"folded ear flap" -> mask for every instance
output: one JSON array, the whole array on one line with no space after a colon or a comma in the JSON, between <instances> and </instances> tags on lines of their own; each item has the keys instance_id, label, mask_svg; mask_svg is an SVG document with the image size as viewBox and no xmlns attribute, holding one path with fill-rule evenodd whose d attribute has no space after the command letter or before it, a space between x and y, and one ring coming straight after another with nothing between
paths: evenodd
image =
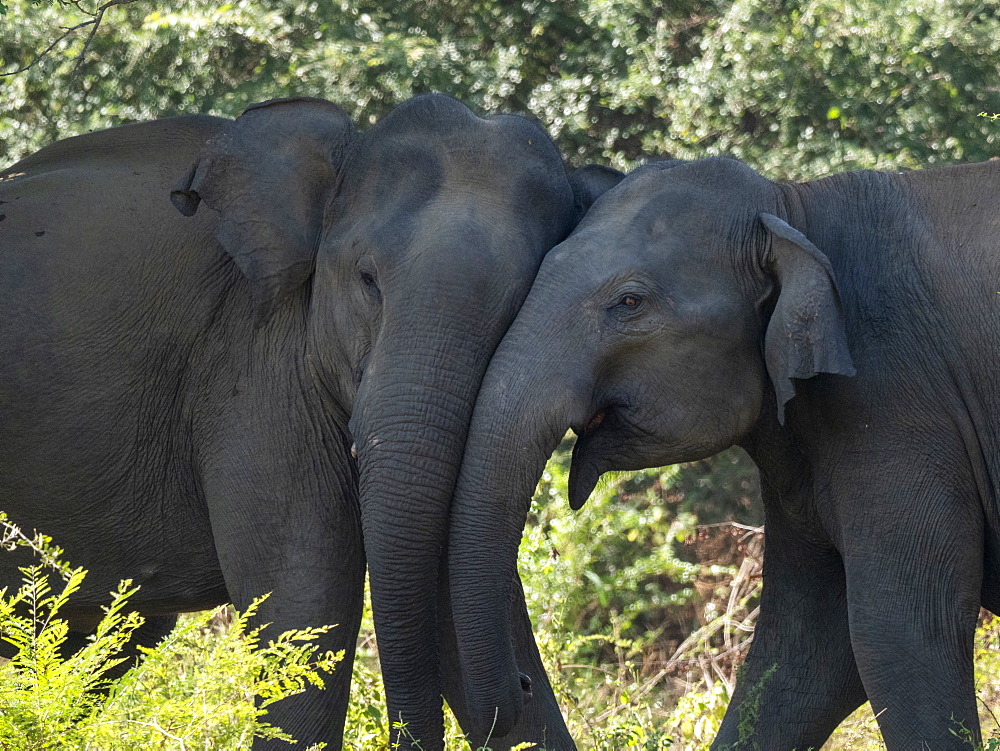
<instances>
[{"instance_id":1,"label":"folded ear flap","mask_svg":"<svg viewBox=\"0 0 1000 751\"><path fill-rule=\"evenodd\" d=\"M624 173L612 168L594 164L590 164L575 170L570 176L570 182L574 196L574 226L580 221L592 205L603 193L617 185L625 177Z\"/></svg>"},{"instance_id":2,"label":"folded ear flap","mask_svg":"<svg viewBox=\"0 0 1000 751\"><path fill-rule=\"evenodd\" d=\"M187 217L196 213L200 201L220 215L216 237L250 283L257 327L266 323L286 296L309 278L313 270L326 202L332 197L344 156L356 129L348 116L340 107L321 99L293 98L272 100L251 106L230 126L206 143L193 167L170 196L176 208Z\"/></svg>"},{"instance_id":3,"label":"folded ear flap","mask_svg":"<svg viewBox=\"0 0 1000 751\"><path fill-rule=\"evenodd\" d=\"M775 216L763 212L759 217L771 236L771 252L768 264L780 287L779 295L765 333L765 363L776 393L779 423L784 424L784 406L796 394L793 379L808 379L819 373L830 373L848 376L856 374L848 348L843 313L832 267L827 257L800 232Z\"/></svg>"}]
</instances>

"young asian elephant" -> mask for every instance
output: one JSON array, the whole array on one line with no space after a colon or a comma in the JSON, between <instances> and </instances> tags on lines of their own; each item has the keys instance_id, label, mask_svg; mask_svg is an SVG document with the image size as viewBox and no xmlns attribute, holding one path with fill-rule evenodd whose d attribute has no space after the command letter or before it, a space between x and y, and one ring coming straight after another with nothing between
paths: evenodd
<instances>
[{"instance_id":1,"label":"young asian elephant","mask_svg":"<svg viewBox=\"0 0 1000 751\"><path fill-rule=\"evenodd\" d=\"M771 182L736 160L718 159L642 167L600 198L572 235L547 255L525 303L492 360L478 397L452 510L449 550L453 609L473 716L504 731L517 718L522 700L506 614L494 604L509 602L517 546L531 494L546 460L568 427L577 433L569 483L570 504L582 506L602 473L696 460L738 443L760 468L766 516L764 586L755 639L715 747L819 748L843 717L869 699L889 749L962 748L961 724L980 737L973 678L973 636L980 605L1000 613L1000 190L1000 161L899 174L855 172L802 184ZM752 689L759 697L757 724L740 738L740 710Z\"/></svg>"},{"instance_id":2,"label":"young asian elephant","mask_svg":"<svg viewBox=\"0 0 1000 751\"><path fill-rule=\"evenodd\" d=\"M286 629L336 623L319 646L347 653L324 692L312 689L275 705L267 717L306 745L322 741L340 749L367 559L390 716L426 749L442 748L442 692L468 728L445 586L438 586L448 509L476 394L491 354L520 306L544 253L566 236L600 187L582 170L574 188L553 142L537 124L515 115L481 119L453 98L430 94L407 101L362 134L339 107L319 99L279 99L250 107L237 121L195 115L118 128L58 142L0 173L0 505L16 522L48 533L90 575L66 611L78 631L92 627L117 580L129 576L141 587L130 603L148 617L146 640L166 632L177 613L233 602L240 608L270 591L258 615L272 637ZM523 740L573 748L539 661L522 598L510 610L519 655L537 679L524 723L489 739L495 750ZM0 556L0 585L17 586L17 558Z\"/></svg>"}]
</instances>

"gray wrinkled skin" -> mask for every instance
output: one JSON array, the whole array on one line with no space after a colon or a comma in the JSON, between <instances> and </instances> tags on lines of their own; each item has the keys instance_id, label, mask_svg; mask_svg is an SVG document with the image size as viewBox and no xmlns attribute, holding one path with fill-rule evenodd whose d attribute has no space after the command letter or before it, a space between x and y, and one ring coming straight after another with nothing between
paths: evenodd
<instances>
[{"instance_id":1,"label":"gray wrinkled skin","mask_svg":"<svg viewBox=\"0 0 1000 751\"><path fill-rule=\"evenodd\" d=\"M1000 612L1000 512L996 492L1000 466L1000 219L1000 162L900 174L849 173L806 184L774 184L733 159L644 166L600 198L571 237L548 254L524 305L492 360L479 394L452 509L449 564L456 626L474 719L497 714L501 731L518 717L518 689L506 618L492 603L505 601L529 497L549 454L570 426L579 434L571 465L570 501L576 508L586 501L601 473L697 460L737 443L760 467L766 516L764 590L753 646L715 747L818 748L842 719L868 699L890 749L963 748L958 722L980 737L973 678L973 634L980 605ZM760 713L749 737L739 738L740 707L756 686Z\"/></svg>"},{"instance_id":2,"label":"gray wrinkled skin","mask_svg":"<svg viewBox=\"0 0 1000 751\"><path fill-rule=\"evenodd\" d=\"M151 619L148 640L163 634L176 614L233 601L239 609L270 591L259 617L272 637L289 628L338 623L319 646L347 654L323 692L311 690L274 706L267 718L307 745L322 740L339 749L368 561L391 718L404 720L424 749L441 749L441 693L468 728L446 588L438 585L448 508L475 396L490 356L525 296L544 253L565 237L591 199L577 199L555 147L538 125L513 115L481 120L456 100L430 94L405 103L363 134L335 104L315 99L278 100L250 107L236 122L196 115L119 128L58 142L0 174L0 499L12 520L50 535L90 575L68 614L79 632L92 628L109 591L125 576L141 587L131 604ZM519 658L535 679L524 723L490 742L495 749L528 739L563 749L573 748L539 662L522 598L514 598L510 612ZM3 555L0 586L16 586L21 559Z\"/></svg>"}]
</instances>

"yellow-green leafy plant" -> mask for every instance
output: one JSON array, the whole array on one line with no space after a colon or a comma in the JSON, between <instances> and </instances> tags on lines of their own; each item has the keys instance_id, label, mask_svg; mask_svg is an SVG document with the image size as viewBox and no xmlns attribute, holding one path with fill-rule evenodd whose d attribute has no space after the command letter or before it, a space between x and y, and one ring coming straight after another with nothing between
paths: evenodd
<instances>
[{"instance_id":1,"label":"yellow-green leafy plant","mask_svg":"<svg viewBox=\"0 0 1000 751\"><path fill-rule=\"evenodd\" d=\"M69 655L62 653L70 629L61 612L83 582L86 572L63 563L60 550L42 535L27 536L0 513L0 545L9 550L20 546L34 551L41 562L21 569L23 585L15 592L0 591L0 636L14 655L0 666L0 750L26 751L61 748L88 749L157 748L249 748L254 737L292 740L284 731L266 722L267 707L311 685L323 687L322 674L333 670L343 654L319 653L315 639L333 626L288 631L265 643L262 636L263 625L248 625L263 597L252 603L243 613L235 613L228 628L214 630L209 626L216 614L209 611L188 617L155 648L138 648L144 659L116 681L107 677L110 670L126 659L122 652L144 619L128 609L128 599L138 590L126 579L113 593L94 635L83 648Z\"/></svg>"}]
</instances>

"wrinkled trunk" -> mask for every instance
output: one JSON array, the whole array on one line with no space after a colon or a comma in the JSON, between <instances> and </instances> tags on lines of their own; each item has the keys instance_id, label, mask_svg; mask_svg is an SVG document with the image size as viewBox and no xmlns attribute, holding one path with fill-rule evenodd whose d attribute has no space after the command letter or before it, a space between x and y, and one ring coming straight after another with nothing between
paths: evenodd
<instances>
[{"instance_id":1,"label":"wrinkled trunk","mask_svg":"<svg viewBox=\"0 0 1000 751\"><path fill-rule=\"evenodd\" d=\"M350 424L358 452L362 519L376 628L391 722L406 722L405 732L394 728L392 738L404 749L417 740L423 750L439 749L443 732L436 614L438 578L452 493L475 397L489 356L470 345L441 365L441 335L423 337L411 334L380 342L379 351L392 353L391 361L374 353Z\"/></svg>"},{"instance_id":2,"label":"wrinkled trunk","mask_svg":"<svg viewBox=\"0 0 1000 751\"><path fill-rule=\"evenodd\" d=\"M448 544L453 613L471 714L482 728L502 737L517 720L525 699L512 646L510 607L518 550L532 493L548 459L572 421L580 418L572 413L573 393L552 363L526 374L525 364L506 354L502 344L484 380L471 425L465 455L452 506Z\"/></svg>"}]
</instances>

